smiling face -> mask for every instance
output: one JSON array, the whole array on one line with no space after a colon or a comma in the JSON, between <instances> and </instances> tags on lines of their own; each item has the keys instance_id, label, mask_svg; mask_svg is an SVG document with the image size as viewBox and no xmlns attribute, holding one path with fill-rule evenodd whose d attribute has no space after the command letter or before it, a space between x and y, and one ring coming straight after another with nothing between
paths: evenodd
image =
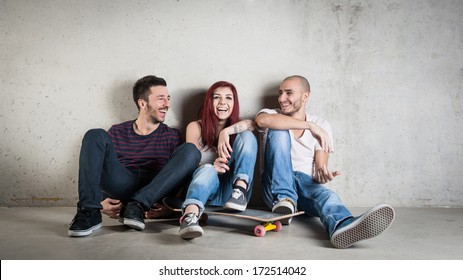
<instances>
[{"instance_id":1,"label":"smiling face","mask_svg":"<svg viewBox=\"0 0 463 280\"><path fill-rule=\"evenodd\" d=\"M148 102L143 102L141 109L147 117L148 121L154 124L160 123L164 122L167 112L170 106L170 95L169 95L166 87L162 86L153 86L150 88L150 92L148 96Z\"/></svg>"},{"instance_id":2,"label":"smiling face","mask_svg":"<svg viewBox=\"0 0 463 280\"><path fill-rule=\"evenodd\" d=\"M300 80L297 78L285 79L280 85L278 100L282 114L290 116L294 116L297 114L305 113L305 105L308 98L309 94L308 90L303 87Z\"/></svg>"},{"instance_id":3,"label":"smiling face","mask_svg":"<svg viewBox=\"0 0 463 280\"><path fill-rule=\"evenodd\" d=\"M232 90L228 87L219 87L214 91L213 96L213 104L214 112L220 122L222 120L226 120L229 118L233 111L234 103L234 99Z\"/></svg>"}]
</instances>

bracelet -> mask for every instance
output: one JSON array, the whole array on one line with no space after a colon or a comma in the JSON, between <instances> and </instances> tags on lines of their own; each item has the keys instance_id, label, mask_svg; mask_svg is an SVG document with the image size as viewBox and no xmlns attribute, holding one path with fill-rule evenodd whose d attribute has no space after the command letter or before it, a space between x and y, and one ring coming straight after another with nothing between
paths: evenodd
<instances>
[{"instance_id":1,"label":"bracelet","mask_svg":"<svg viewBox=\"0 0 463 280\"><path fill-rule=\"evenodd\" d=\"M311 130L310 127L310 123L311 122L307 121L308 126L307 130L311 131L309 130Z\"/></svg>"}]
</instances>

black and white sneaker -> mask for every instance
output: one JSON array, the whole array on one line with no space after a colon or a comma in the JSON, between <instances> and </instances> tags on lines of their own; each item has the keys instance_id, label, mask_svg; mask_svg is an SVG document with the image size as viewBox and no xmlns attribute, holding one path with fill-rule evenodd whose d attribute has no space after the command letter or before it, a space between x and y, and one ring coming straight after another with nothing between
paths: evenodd
<instances>
[{"instance_id":1,"label":"black and white sneaker","mask_svg":"<svg viewBox=\"0 0 463 280\"><path fill-rule=\"evenodd\" d=\"M330 240L334 247L339 248L347 248L351 246L355 243L363 240L375 237L386 230L390 226L394 219L395 213L392 207L386 204L382 204L372 208L360 216L354 218L350 218L341 224L334 232Z\"/></svg>"},{"instance_id":2,"label":"black and white sneaker","mask_svg":"<svg viewBox=\"0 0 463 280\"><path fill-rule=\"evenodd\" d=\"M275 213L286 215L295 213L295 207L294 202L293 202L289 199L282 199L272 207L272 212ZM280 221L283 225L289 225L292 220L292 216L291 218L287 218Z\"/></svg>"},{"instance_id":3,"label":"black and white sneaker","mask_svg":"<svg viewBox=\"0 0 463 280\"><path fill-rule=\"evenodd\" d=\"M243 188L239 187L235 187L229 200L224 204L224 208L231 210L239 211L243 211L246 209L248 201L247 200L245 195L245 191Z\"/></svg>"},{"instance_id":4,"label":"black and white sneaker","mask_svg":"<svg viewBox=\"0 0 463 280\"><path fill-rule=\"evenodd\" d=\"M199 224L199 220L198 216L194 213L186 213L181 219L181 223L179 233L182 239L191 239L201 237L203 234L203 230Z\"/></svg>"},{"instance_id":5,"label":"black and white sneaker","mask_svg":"<svg viewBox=\"0 0 463 280\"><path fill-rule=\"evenodd\" d=\"M87 236L91 234L95 231L101 228L102 224L102 217L101 213L99 209L89 208L80 208L77 212L73 220L72 221L68 231L68 235L74 237L80 237Z\"/></svg>"},{"instance_id":6,"label":"black and white sneaker","mask_svg":"<svg viewBox=\"0 0 463 280\"><path fill-rule=\"evenodd\" d=\"M132 201L127 203L121 210L120 215L119 222L123 223L123 224L128 226L137 230L142 230L145 228L144 217L144 211L142 207L139 203L135 201Z\"/></svg>"}]
</instances>

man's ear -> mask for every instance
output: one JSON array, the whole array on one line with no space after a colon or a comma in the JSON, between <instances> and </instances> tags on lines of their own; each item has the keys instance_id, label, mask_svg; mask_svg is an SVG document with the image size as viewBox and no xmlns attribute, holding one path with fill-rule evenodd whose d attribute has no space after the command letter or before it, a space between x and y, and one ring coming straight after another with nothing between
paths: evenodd
<instances>
[{"instance_id":1,"label":"man's ear","mask_svg":"<svg viewBox=\"0 0 463 280\"><path fill-rule=\"evenodd\" d=\"M303 101L307 101L310 95L310 93L311 92L307 91L303 93Z\"/></svg>"},{"instance_id":2,"label":"man's ear","mask_svg":"<svg viewBox=\"0 0 463 280\"><path fill-rule=\"evenodd\" d=\"M137 103L139 107L140 111L146 108L147 102L144 100L140 98L141 99L138 99Z\"/></svg>"}]
</instances>

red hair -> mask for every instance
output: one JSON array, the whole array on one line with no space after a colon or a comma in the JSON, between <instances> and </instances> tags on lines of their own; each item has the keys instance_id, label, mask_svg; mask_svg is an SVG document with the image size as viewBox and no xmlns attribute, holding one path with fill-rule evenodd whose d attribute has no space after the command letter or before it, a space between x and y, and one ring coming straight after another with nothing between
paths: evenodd
<instances>
[{"instance_id":1,"label":"red hair","mask_svg":"<svg viewBox=\"0 0 463 280\"><path fill-rule=\"evenodd\" d=\"M230 116L227 120L225 126L226 127L230 126L239 121L239 107L238 94L236 89L234 85L228 82L224 81L218 81L211 86L206 93L204 101L202 108L201 125L202 125L201 132L202 141L204 145L210 148L217 147L218 141L218 135L220 131L217 131L218 125L218 119L215 114L215 110L213 106L213 96L216 89L223 87L228 87L232 91L234 103L233 110ZM230 144L233 145L235 135L232 135Z\"/></svg>"}]
</instances>

